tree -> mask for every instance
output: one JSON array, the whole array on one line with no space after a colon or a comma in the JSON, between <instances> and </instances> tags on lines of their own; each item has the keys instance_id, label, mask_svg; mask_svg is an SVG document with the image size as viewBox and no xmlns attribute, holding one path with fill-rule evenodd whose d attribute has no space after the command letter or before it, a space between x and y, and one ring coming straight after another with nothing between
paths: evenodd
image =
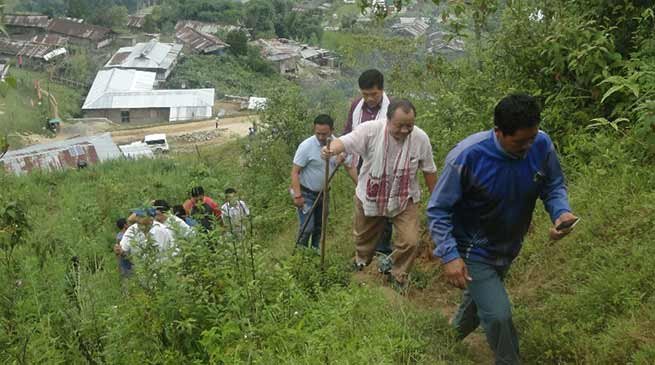
<instances>
[{"instance_id":1,"label":"tree","mask_svg":"<svg viewBox=\"0 0 655 365\"><path fill-rule=\"evenodd\" d=\"M269 36L273 34L275 29L274 24L274 20L271 16L275 14L275 10L272 4L267 0L251 0L246 4L244 17L246 27L252 30L254 36L260 35Z\"/></svg>"},{"instance_id":2,"label":"tree","mask_svg":"<svg viewBox=\"0 0 655 365\"><path fill-rule=\"evenodd\" d=\"M125 27L127 23L129 11L125 6L113 5L108 8L104 11L99 12L96 16L94 21L96 24L106 26L112 28Z\"/></svg>"},{"instance_id":3,"label":"tree","mask_svg":"<svg viewBox=\"0 0 655 365\"><path fill-rule=\"evenodd\" d=\"M231 52L235 55L243 55L247 54L248 50L247 41L248 43L248 38L244 31L238 30L233 30L227 34L226 43L230 45Z\"/></svg>"}]
</instances>

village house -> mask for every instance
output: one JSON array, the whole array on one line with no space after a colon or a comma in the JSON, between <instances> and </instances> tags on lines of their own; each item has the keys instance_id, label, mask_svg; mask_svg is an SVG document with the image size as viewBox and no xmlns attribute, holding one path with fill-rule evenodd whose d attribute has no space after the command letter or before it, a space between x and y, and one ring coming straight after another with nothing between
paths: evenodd
<instances>
[{"instance_id":1,"label":"village house","mask_svg":"<svg viewBox=\"0 0 655 365\"><path fill-rule=\"evenodd\" d=\"M140 31L143 27L145 23L146 16L144 15L129 15L128 18L127 27L132 30Z\"/></svg>"},{"instance_id":2,"label":"village house","mask_svg":"<svg viewBox=\"0 0 655 365\"><path fill-rule=\"evenodd\" d=\"M228 33L232 31L247 31L244 28L236 25L228 25L215 23L211 23L191 20L181 20L176 23L175 29L177 33L178 32L185 28L191 28L199 32L208 34L215 35L220 32L223 33Z\"/></svg>"},{"instance_id":3,"label":"village house","mask_svg":"<svg viewBox=\"0 0 655 365\"><path fill-rule=\"evenodd\" d=\"M6 39L0 39L0 54L15 58L15 64L19 67L28 66L34 68L40 68L53 58L60 56L66 53L65 49L50 45L44 44L38 44L26 41L13 41Z\"/></svg>"},{"instance_id":4,"label":"village house","mask_svg":"<svg viewBox=\"0 0 655 365\"><path fill-rule=\"evenodd\" d=\"M156 80L158 84L164 83L177 63L177 60L183 46L181 44L165 43L161 43L156 40L151 40L150 42L138 43L133 46L120 48L105 65L106 69L111 68L128 69L153 72L157 75Z\"/></svg>"},{"instance_id":5,"label":"village house","mask_svg":"<svg viewBox=\"0 0 655 365\"><path fill-rule=\"evenodd\" d=\"M36 35L30 39L30 42L36 44L53 46L58 47L64 47L68 44L69 38L55 34L49 34L45 33L47 34L42 34Z\"/></svg>"},{"instance_id":6,"label":"village house","mask_svg":"<svg viewBox=\"0 0 655 365\"><path fill-rule=\"evenodd\" d=\"M263 57L274 64L277 70L282 74L295 74L298 70L299 64L308 65L315 67L322 67L335 68L339 67L339 62L338 58L333 52L304 44L292 40L281 38L276 39L260 39L252 43L260 48Z\"/></svg>"},{"instance_id":7,"label":"village house","mask_svg":"<svg viewBox=\"0 0 655 365\"><path fill-rule=\"evenodd\" d=\"M229 46L217 37L211 34L202 32L189 27L184 27L176 32L176 40L184 45L188 49L194 53L201 54L211 54L220 55L224 54L226 50Z\"/></svg>"},{"instance_id":8,"label":"village house","mask_svg":"<svg viewBox=\"0 0 655 365\"><path fill-rule=\"evenodd\" d=\"M84 46L90 46L98 49L111 44L114 34L112 30L108 28L87 24L78 21L60 18L57 18L50 21L47 29L48 33L64 36L69 38L70 42Z\"/></svg>"},{"instance_id":9,"label":"village house","mask_svg":"<svg viewBox=\"0 0 655 365\"><path fill-rule=\"evenodd\" d=\"M3 18L4 25L8 33L13 36L31 37L38 34L42 34L46 32L49 24L49 18L45 15L33 15L11 14L6 14Z\"/></svg>"},{"instance_id":10,"label":"village house","mask_svg":"<svg viewBox=\"0 0 655 365\"><path fill-rule=\"evenodd\" d=\"M425 18L411 17L400 17L398 23L391 26L395 34L402 36L412 37L417 38L425 34L429 27L429 19Z\"/></svg>"},{"instance_id":11,"label":"village house","mask_svg":"<svg viewBox=\"0 0 655 365\"><path fill-rule=\"evenodd\" d=\"M271 40L260 39L254 42L253 43L261 48L261 53L264 58L273 63L280 74L295 74L298 69L298 62L301 58L300 47L297 42L290 40L281 38L277 39L269 39Z\"/></svg>"},{"instance_id":12,"label":"village house","mask_svg":"<svg viewBox=\"0 0 655 365\"><path fill-rule=\"evenodd\" d=\"M82 108L86 118L105 118L118 123L142 123L187 121L208 119L212 117L215 98L215 89L154 90L157 73L133 70L115 69L99 70Z\"/></svg>"},{"instance_id":13,"label":"village house","mask_svg":"<svg viewBox=\"0 0 655 365\"><path fill-rule=\"evenodd\" d=\"M441 31L437 31L432 33L428 35L427 40L427 51L430 53L451 54L454 55L463 53L465 45L464 41L460 37L455 37L451 34L446 32Z\"/></svg>"}]
</instances>

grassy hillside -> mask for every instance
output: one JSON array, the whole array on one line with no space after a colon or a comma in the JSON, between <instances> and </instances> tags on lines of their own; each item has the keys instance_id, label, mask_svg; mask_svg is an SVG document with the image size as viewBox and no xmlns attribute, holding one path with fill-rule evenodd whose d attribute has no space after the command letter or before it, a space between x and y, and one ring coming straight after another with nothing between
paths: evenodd
<instances>
[{"instance_id":1,"label":"grassy hillside","mask_svg":"<svg viewBox=\"0 0 655 365\"><path fill-rule=\"evenodd\" d=\"M39 80L42 89L46 91L49 89L56 99L59 106L60 117L64 119L79 116L82 103L82 90L76 90L53 82L48 85L47 74L11 67L9 74L17 80L17 88L8 90L6 96L0 96L0 130L0 134L19 133L44 133L45 122L52 114L48 107L48 102L44 94L43 100L39 106L36 90L34 86L34 81Z\"/></svg>"},{"instance_id":2,"label":"grassy hillside","mask_svg":"<svg viewBox=\"0 0 655 365\"><path fill-rule=\"evenodd\" d=\"M260 190L239 167L238 149L234 145L210 153L214 158L206 163L195 161L193 156L181 156L168 160L114 162L86 170L34 175L19 178L2 176L3 191L0 200L3 208L16 199L25 215L23 239L1 267L2 281L10 284L2 287L1 359L3 363L16 361L82 363L85 359L113 363L188 363L195 361L219 363L272 362L313 364L318 358L333 363L365 362L370 358L378 359L380 363L450 363L456 358L466 362L466 350L453 341L444 318L433 311L417 308L401 300L389 300L384 289L361 286L349 278L347 242L331 250L326 272L321 275L315 254L286 255L294 244L288 235L294 222L293 209L277 199L275 209L267 209ZM227 186L237 186L254 211L255 239L234 245L216 236L204 237L183 244L183 255L167 267L156 267L140 262L141 268L136 277L126 282L120 283L111 249L114 234L113 221L146 200L161 197L173 202L181 202L190 186L201 183L215 198ZM347 231L347 207L341 206L344 219L335 219L334 231ZM352 188L347 180L339 179L341 189ZM79 271L70 263L73 256L79 257ZM14 218L5 211L2 219ZM281 231L279 238L269 232Z\"/></svg>"}]
</instances>

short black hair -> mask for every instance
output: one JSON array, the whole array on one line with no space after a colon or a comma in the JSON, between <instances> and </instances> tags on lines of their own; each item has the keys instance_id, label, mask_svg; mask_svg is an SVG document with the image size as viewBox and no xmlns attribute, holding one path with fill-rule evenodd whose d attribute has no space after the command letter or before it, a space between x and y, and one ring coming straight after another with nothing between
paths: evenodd
<instances>
[{"instance_id":1,"label":"short black hair","mask_svg":"<svg viewBox=\"0 0 655 365\"><path fill-rule=\"evenodd\" d=\"M155 200L153 203L153 208L154 208L158 211L163 212L167 212L170 210L170 206L167 201L159 199L160 200Z\"/></svg>"},{"instance_id":2,"label":"short black hair","mask_svg":"<svg viewBox=\"0 0 655 365\"><path fill-rule=\"evenodd\" d=\"M119 218L116 222L116 226L117 228L122 230L123 229L127 226L127 222L126 218Z\"/></svg>"},{"instance_id":3,"label":"short black hair","mask_svg":"<svg viewBox=\"0 0 655 365\"><path fill-rule=\"evenodd\" d=\"M313 124L316 125L328 125L332 130L334 126L334 121L333 121L332 117L326 114L319 114L314 120Z\"/></svg>"},{"instance_id":4,"label":"short black hair","mask_svg":"<svg viewBox=\"0 0 655 365\"><path fill-rule=\"evenodd\" d=\"M192 188L190 193L191 197L197 197L203 195L204 195L204 190L202 186L198 186L193 188Z\"/></svg>"},{"instance_id":5,"label":"short black hair","mask_svg":"<svg viewBox=\"0 0 655 365\"><path fill-rule=\"evenodd\" d=\"M227 195L228 194L234 194L238 192L233 188L227 188L224 193Z\"/></svg>"},{"instance_id":6,"label":"short black hair","mask_svg":"<svg viewBox=\"0 0 655 365\"><path fill-rule=\"evenodd\" d=\"M187 216L186 211L183 206L184 205L176 205L172 208L173 210L173 214L179 218L183 218Z\"/></svg>"},{"instance_id":7,"label":"short black hair","mask_svg":"<svg viewBox=\"0 0 655 365\"><path fill-rule=\"evenodd\" d=\"M415 106L407 99L399 98L401 99L393 99L390 103L388 107L387 113L387 117L390 121L397 109L402 109L405 113L413 112L415 118L417 114Z\"/></svg>"},{"instance_id":8,"label":"short black hair","mask_svg":"<svg viewBox=\"0 0 655 365\"><path fill-rule=\"evenodd\" d=\"M377 88L381 90L384 89L384 76L379 70L375 69L370 69L363 72L360 76L358 80L359 88L363 90Z\"/></svg>"},{"instance_id":9,"label":"short black hair","mask_svg":"<svg viewBox=\"0 0 655 365\"><path fill-rule=\"evenodd\" d=\"M523 93L509 94L497 103L494 112L494 125L505 135L513 135L518 129L527 128L532 128L539 125L541 120L540 114L541 110L536 99L528 94Z\"/></svg>"}]
</instances>

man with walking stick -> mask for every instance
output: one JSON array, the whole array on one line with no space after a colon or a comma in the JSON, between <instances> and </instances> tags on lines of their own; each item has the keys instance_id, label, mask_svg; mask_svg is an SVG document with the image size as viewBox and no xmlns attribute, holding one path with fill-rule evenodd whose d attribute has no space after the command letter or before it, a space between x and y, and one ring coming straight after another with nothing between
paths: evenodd
<instances>
[{"instance_id":1,"label":"man with walking stick","mask_svg":"<svg viewBox=\"0 0 655 365\"><path fill-rule=\"evenodd\" d=\"M427 134L415 125L416 110L413 104L405 99L397 99L390 103L385 118L363 124L347 135L334 140L328 149L327 145L321 149L321 156L326 159L344 152L359 154L363 161L356 188L354 229L356 250L354 265L356 269L360 270L370 263L387 218L391 219L396 236L391 257L392 267L388 280L403 293L407 287L407 277L417 253L419 234L417 205L420 199L420 188L417 176L419 168L423 173L428 190L432 191L436 183L436 168L432 154L432 148Z\"/></svg>"},{"instance_id":2,"label":"man with walking stick","mask_svg":"<svg viewBox=\"0 0 655 365\"><path fill-rule=\"evenodd\" d=\"M334 138L333 134L334 121L329 115L321 114L314 119L314 135L303 141L299 146L295 155L291 172L291 183L290 192L292 196L294 205L297 207L300 226L297 242L298 247L307 247L311 237L311 246L315 249L319 249L322 223L323 205L320 197L325 181L326 162L321 157L320 148L326 145L328 138ZM331 158L329 165L329 170L332 175L337 167L336 158ZM346 160L345 166L348 168L350 161Z\"/></svg>"}]
</instances>

